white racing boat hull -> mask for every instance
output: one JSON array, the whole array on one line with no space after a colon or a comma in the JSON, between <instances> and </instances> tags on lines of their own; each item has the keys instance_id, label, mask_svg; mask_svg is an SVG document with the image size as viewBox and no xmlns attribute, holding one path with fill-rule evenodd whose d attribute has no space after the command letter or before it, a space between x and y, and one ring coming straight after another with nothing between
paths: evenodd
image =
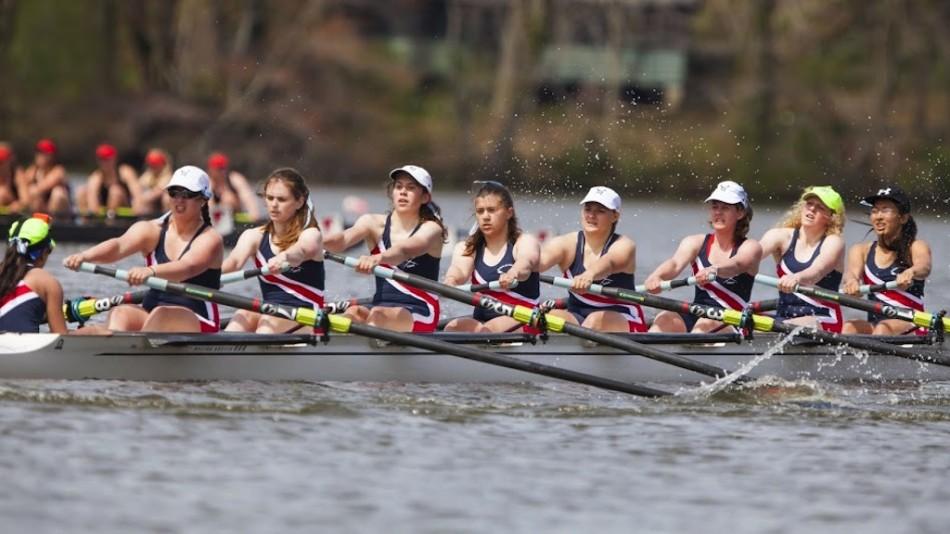
<instances>
[{"instance_id":1,"label":"white racing boat hull","mask_svg":"<svg viewBox=\"0 0 950 534\"><path fill-rule=\"evenodd\" d=\"M423 350L379 343L359 336L335 335L325 344L305 335L233 335L137 334L108 336L61 336L53 334L0 334L0 379L111 379L165 381L194 380L333 381L475 383L551 381L551 378ZM772 376L787 379L895 381L913 380L920 381L950 380L950 368L894 356L863 354L853 349L790 343L784 345L782 351L764 358L760 356L779 341L773 334L738 343L732 335L707 336L706 343L691 342L684 335L667 337L657 347L729 370L750 366L745 374L753 377ZM567 336L553 335L545 342L532 343L529 337L518 334L487 336L442 334L437 337L557 367L628 382L710 382L712 378L646 358L595 345ZM911 344L922 354L944 354L943 345ZM652 341L649 337L633 335L630 339ZM917 343L911 336L905 341Z\"/></svg>"}]
</instances>

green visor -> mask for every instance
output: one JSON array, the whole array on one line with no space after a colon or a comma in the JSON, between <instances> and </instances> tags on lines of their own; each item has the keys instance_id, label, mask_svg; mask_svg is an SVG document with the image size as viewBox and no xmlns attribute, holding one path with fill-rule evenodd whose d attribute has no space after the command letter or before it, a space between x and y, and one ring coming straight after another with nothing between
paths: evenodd
<instances>
[{"instance_id":1,"label":"green visor","mask_svg":"<svg viewBox=\"0 0 950 534\"><path fill-rule=\"evenodd\" d=\"M812 196L816 197L828 208L835 213L841 214L844 210L844 205L843 200L839 193L834 190L831 186L814 186L806 189L800 198L803 200Z\"/></svg>"}]
</instances>

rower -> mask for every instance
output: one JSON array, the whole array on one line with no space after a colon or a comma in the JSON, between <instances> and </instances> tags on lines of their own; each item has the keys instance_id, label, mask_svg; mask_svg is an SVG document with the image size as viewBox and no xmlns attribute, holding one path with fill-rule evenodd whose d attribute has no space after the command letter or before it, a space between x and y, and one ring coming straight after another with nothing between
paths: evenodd
<instances>
[{"instance_id":1,"label":"rower","mask_svg":"<svg viewBox=\"0 0 950 534\"><path fill-rule=\"evenodd\" d=\"M518 224L511 193L504 185L496 181L476 181L477 188L473 201L477 227L465 241L456 245L451 264L443 282L449 285L459 285L464 283L481 284L498 281L502 291L485 290L484 293L510 305L520 305L532 308L537 307L540 294L540 283L537 269L540 258L540 247L537 240L529 234L523 233ZM472 317L454 319L445 326L445 331L492 332L505 332L520 327L521 323L510 317L501 315L481 307L476 307ZM516 288L510 286L517 281Z\"/></svg>"},{"instance_id":2,"label":"rower","mask_svg":"<svg viewBox=\"0 0 950 534\"><path fill-rule=\"evenodd\" d=\"M146 266L129 269L128 276L129 285L140 285L148 278L153 276L173 281L180 281L215 289L219 288L223 251L223 239L211 226L208 202L211 196L210 181L206 173L195 166L186 166L176 170L166 188L170 200L171 212L157 219L135 223L120 237L111 239L67 258L63 265L76 271L83 262L112 263L138 252L145 256ZM217 332L220 322L217 305L177 295L167 294L151 289L141 306L123 305L111 310L108 322L109 329L125 331Z\"/></svg>"},{"instance_id":3,"label":"rower","mask_svg":"<svg viewBox=\"0 0 950 534\"><path fill-rule=\"evenodd\" d=\"M643 283L649 293L660 293L662 282L676 277L689 264L697 283L693 303L741 310L745 308L749 300L762 254L762 248L756 240L747 238L753 213L747 193L741 185L732 181L722 181L706 200L712 233L690 235L682 240L673 256L658 266ZM698 318L689 314L664 311L657 315L651 328L650 332L713 332L723 327L723 323L707 318Z\"/></svg>"},{"instance_id":4,"label":"rower","mask_svg":"<svg viewBox=\"0 0 950 534\"><path fill-rule=\"evenodd\" d=\"M906 194L896 185L879 189L876 193L863 198L862 204L870 207L870 223L877 240L853 245L849 250L842 288L842 292L858 296L860 284L880 284L896 280L898 289L871 293L867 298L894 306L922 311L925 281L932 269L932 258L930 246L926 241L917 238L917 225L911 213L911 203ZM869 312L866 320L852 320L845 323L843 332L882 335L898 335L916 331L922 335L927 332L909 327L907 322L896 319L887 319L881 315Z\"/></svg>"},{"instance_id":5,"label":"rower","mask_svg":"<svg viewBox=\"0 0 950 534\"><path fill-rule=\"evenodd\" d=\"M836 292L841 282L844 265L845 244L842 235L845 219L844 203L840 195L831 186L816 186L807 188L776 228L771 229L765 233L760 242L764 256L771 255L775 259L780 293L776 316L785 319L792 323L822 328L827 331L840 333L844 322L840 305L794 292L798 286L816 286Z\"/></svg>"},{"instance_id":6,"label":"rower","mask_svg":"<svg viewBox=\"0 0 950 534\"><path fill-rule=\"evenodd\" d=\"M17 164L15 153L10 145L0 141L0 208L3 208L6 213L15 213L20 211L25 208L27 203L21 193L23 177L23 171Z\"/></svg>"},{"instance_id":7,"label":"rower","mask_svg":"<svg viewBox=\"0 0 950 534\"><path fill-rule=\"evenodd\" d=\"M70 194L66 172L63 166L56 162L57 146L51 139L44 138L37 141L33 164L26 169L23 182L29 201L29 208L36 212L57 213L70 213Z\"/></svg>"},{"instance_id":8,"label":"rower","mask_svg":"<svg viewBox=\"0 0 950 534\"><path fill-rule=\"evenodd\" d=\"M646 322L644 314L639 305L585 292L593 284L630 289L635 289L634 274L636 263L636 246L632 239L615 233L622 205L620 196L609 187L597 186L590 189L580 203L582 207L580 219L582 230L551 238L542 249L538 270L543 272L555 266L559 267L565 277L573 280L566 310L554 310L549 313L563 318L571 323L598 330L614 332L646 332Z\"/></svg>"},{"instance_id":9,"label":"rower","mask_svg":"<svg viewBox=\"0 0 950 534\"><path fill-rule=\"evenodd\" d=\"M242 269L246 261L252 257L257 268L267 267L272 274L259 276L262 301L294 307L322 308L324 301L324 282L325 278L322 236L309 200L309 190L302 175L294 169L282 168L272 172L264 183L264 201L270 220L262 226L245 230L222 266L223 271L230 272ZM227 332L282 333L295 330L301 325L291 320L239 309L228 323ZM292 268L281 274L279 270L286 262Z\"/></svg>"},{"instance_id":10,"label":"rower","mask_svg":"<svg viewBox=\"0 0 950 534\"><path fill-rule=\"evenodd\" d=\"M211 207L215 220L227 213L232 215L239 212L245 212L250 220L257 221L262 216L259 209L257 196L244 174L231 170L229 158L223 153L215 152L208 157L207 166L208 174L211 180L211 185L213 194Z\"/></svg>"},{"instance_id":11,"label":"rower","mask_svg":"<svg viewBox=\"0 0 950 534\"><path fill-rule=\"evenodd\" d=\"M55 245L50 234L50 216L36 212L31 218L14 222L8 233L8 245L0 272L0 331L25 333L30 332L39 332L40 325L48 322L50 332L60 334L67 332L63 311L63 289L58 280L43 268Z\"/></svg>"},{"instance_id":12,"label":"rower","mask_svg":"<svg viewBox=\"0 0 950 534\"><path fill-rule=\"evenodd\" d=\"M390 171L387 193L392 204L392 210L385 214L367 214L360 217L352 227L325 237L324 246L330 252L343 252L361 241L365 242L371 254L360 257L357 271L368 275L377 264L395 268L433 280L438 280L440 259L447 232L439 208L432 200L432 178L424 168L414 165L407 165ZM419 332L434 332L438 324L440 309L437 294L415 288L394 280L377 278L372 307L352 306L345 313L353 319L393 330Z\"/></svg>"},{"instance_id":13,"label":"rower","mask_svg":"<svg viewBox=\"0 0 950 534\"><path fill-rule=\"evenodd\" d=\"M84 214L105 214L111 217L121 208L131 207L138 199L140 192L137 175L134 169L126 164L117 164L117 150L112 144L104 143L97 146L95 153L98 167L89 176L85 185L79 188L77 192L77 203L80 212Z\"/></svg>"},{"instance_id":14,"label":"rower","mask_svg":"<svg viewBox=\"0 0 950 534\"><path fill-rule=\"evenodd\" d=\"M135 207L136 213L142 214L157 213L168 208L167 198L164 194L164 188L171 179L173 168L172 159L167 152L159 148L150 148L145 157L145 167L139 177L138 181L140 192Z\"/></svg>"}]
</instances>

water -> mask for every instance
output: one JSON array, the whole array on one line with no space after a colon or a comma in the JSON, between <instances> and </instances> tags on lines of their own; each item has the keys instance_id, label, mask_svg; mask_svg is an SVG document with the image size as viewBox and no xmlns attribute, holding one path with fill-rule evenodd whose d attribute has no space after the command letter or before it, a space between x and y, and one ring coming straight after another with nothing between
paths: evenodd
<instances>
[{"instance_id":1,"label":"water","mask_svg":"<svg viewBox=\"0 0 950 534\"><path fill-rule=\"evenodd\" d=\"M950 383L878 385L762 380L751 385L708 388L686 385L673 399L649 400L563 383L487 385L444 385L373 383L153 383L110 381L0 381L0 513L5 531L188 532L336 531L457 532L513 531L786 532L945 532L950 523L947 442L950 437ZM638 280L671 253L681 235L704 230L702 207L629 202L620 227L638 242ZM946 224L938 219L922 219L921 233L935 248L934 273L928 283L928 302L937 307L948 303ZM539 200L518 205L525 228L536 228L543 221L563 232L575 228L579 209L571 203ZM114 294L124 289L117 281L54 269L68 293ZM371 281L330 264L327 277L340 296L369 295ZM467 200L458 195L438 198L454 224L466 226ZM757 210L752 233L758 237L780 213ZM344 191L318 191L319 208L339 202ZM848 243L863 235L858 225L848 224ZM61 259L74 248L61 245L54 256ZM250 295L255 286L244 282L235 289ZM385 207L378 195L368 197L375 208ZM756 298L769 298L769 290L757 289ZM452 303L450 314L465 310Z\"/></svg>"}]
</instances>

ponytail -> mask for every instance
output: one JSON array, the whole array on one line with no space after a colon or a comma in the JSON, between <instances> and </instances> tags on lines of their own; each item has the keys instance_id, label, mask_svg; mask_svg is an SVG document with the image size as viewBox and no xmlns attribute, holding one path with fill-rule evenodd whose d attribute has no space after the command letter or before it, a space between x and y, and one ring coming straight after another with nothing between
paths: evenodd
<instances>
[{"instance_id":1,"label":"ponytail","mask_svg":"<svg viewBox=\"0 0 950 534\"><path fill-rule=\"evenodd\" d=\"M914 218L908 214L908 220L901 226L901 230L898 237L894 240L890 242L879 240L880 244L887 249L897 253L897 266L907 269L913 264L911 251L911 247L916 239L918 229Z\"/></svg>"}]
</instances>

